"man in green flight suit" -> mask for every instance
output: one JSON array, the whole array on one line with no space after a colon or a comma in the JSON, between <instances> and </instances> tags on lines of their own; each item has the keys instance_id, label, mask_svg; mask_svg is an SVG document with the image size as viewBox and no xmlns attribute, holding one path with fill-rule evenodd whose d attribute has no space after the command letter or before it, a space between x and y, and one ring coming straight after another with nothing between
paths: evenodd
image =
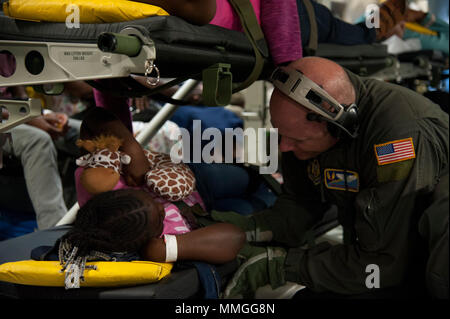
<instances>
[{"instance_id":1,"label":"man in green flight suit","mask_svg":"<svg viewBox=\"0 0 450 319\"><path fill-rule=\"evenodd\" d=\"M372 79L362 79L329 60L309 56L277 70L271 75L275 88L270 103L271 120L281 137L279 148L282 153L283 192L272 208L255 214L249 218L240 217L230 213L214 213L215 218L240 225L246 232L248 242L265 242L285 248L254 248L267 258L252 258L255 254L249 249L246 260L227 287L226 296L247 295L259 286L270 283L274 289L288 280L308 287L298 293L299 298L307 291L316 296L377 296L381 297L430 295L434 297L448 298L448 195L449 117L438 106L422 96L406 88ZM332 204L338 206L338 218L344 229L344 243L333 246L326 243L307 248L301 247L305 242L309 231L322 217ZM252 277L256 270L268 274Z\"/></svg>"}]
</instances>

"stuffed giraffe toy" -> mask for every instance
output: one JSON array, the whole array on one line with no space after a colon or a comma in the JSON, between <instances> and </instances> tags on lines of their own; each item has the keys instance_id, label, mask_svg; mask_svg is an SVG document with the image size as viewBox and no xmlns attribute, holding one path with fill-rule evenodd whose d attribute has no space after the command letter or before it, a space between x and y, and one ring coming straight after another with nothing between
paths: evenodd
<instances>
[{"instance_id":1,"label":"stuffed giraffe toy","mask_svg":"<svg viewBox=\"0 0 450 319\"><path fill-rule=\"evenodd\" d=\"M77 159L76 164L84 168L80 178L81 185L91 194L96 194L114 189L118 182L122 173L122 166L132 164L132 160L129 155L119 150L122 140L114 136L108 135L109 136L101 135L91 140L78 140L76 145L87 150L89 153ZM146 185L148 189L165 199L171 201L179 201L190 195L195 190L195 178L191 170L184 163L177 164L173 163L168 155L143 149L150 165L150 169L145 176Z\"/></svg>"}]
</instances>

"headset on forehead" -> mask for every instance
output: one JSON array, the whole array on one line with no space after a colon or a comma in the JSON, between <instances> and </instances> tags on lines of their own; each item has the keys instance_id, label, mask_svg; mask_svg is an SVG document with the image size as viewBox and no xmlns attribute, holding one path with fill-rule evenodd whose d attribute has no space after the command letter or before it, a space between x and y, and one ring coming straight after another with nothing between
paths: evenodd
<instances>
[{"instance_id":1,"label":"headset on forehead","mask_svg":"<svg viewBox=\"0 0 450 319\"><path fill-rule=\"evenodd\" d=\"M271 75L270 80L274 86L290 98L318 115L315 119L324 120L335 125L348 134L352 139L358 136L358 120L357 107L354 103L349 106L341 104L328 94L324 89L308 78L301 72L295 69L287 67L278 67Z\"/></svg>"}]
</instances>

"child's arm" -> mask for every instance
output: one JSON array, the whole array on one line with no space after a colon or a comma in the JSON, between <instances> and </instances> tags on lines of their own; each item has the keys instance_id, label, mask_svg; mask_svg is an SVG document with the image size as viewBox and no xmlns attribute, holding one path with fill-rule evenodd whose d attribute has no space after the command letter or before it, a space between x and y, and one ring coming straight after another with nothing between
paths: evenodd
<instances>
[{"instance_id":1,"label":"child's arm","mask_svg":"<svg viewBox=\"0 0 450 319\"><path fill-rule=\"evenodd\" d=\"M237 254L245 242L245 233L236 226L226 223L218 223L183 234L176 236L178 249L178 260L191 260L202 261L217 264L226 263L236 258ZM143 259L158 262L165 262L166 248L163 238L153 238L143 250L142 255Z\"/></svg>"}]
</instances>

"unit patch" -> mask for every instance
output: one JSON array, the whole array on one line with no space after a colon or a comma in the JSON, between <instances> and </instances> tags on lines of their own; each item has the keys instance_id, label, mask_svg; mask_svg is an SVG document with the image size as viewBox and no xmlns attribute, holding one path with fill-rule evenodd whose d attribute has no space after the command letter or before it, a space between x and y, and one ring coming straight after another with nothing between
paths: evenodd
<instances>
[{"instance_id":1,"label":"unit patch","mask_svg":"<svg viewBox=\"0 0 450 319\"><path fill-rule=\"evenodd\" d=\"M320 183L320 165L318 160L317 159L313 159L315 160L309 161L307 168L308 176L315 186L319 185Z\"/></svg>"},{"instance_id":2,"label":"unit patch","mask_svg":"<svg viewBox=\"0 0 450 319\"><path fill-rule=\"evenodd\" d=\"M357 172L339 169L325 169L324 176L325 186L330 189L346 191L357 192L359 191L359 176Z\"/></svg>"},{"instance_id":3,"label":"unit patch","mask_svg":"<svg viewBox=\"0 0 450 319\"><path fill-rule=\"evenodd\" d=\"M412 138L405 139L393 141L386 143L374 145L375 154L379 165L384 165L397 162L408 160L416 157Z\"/></svg>"}]
</instances>

